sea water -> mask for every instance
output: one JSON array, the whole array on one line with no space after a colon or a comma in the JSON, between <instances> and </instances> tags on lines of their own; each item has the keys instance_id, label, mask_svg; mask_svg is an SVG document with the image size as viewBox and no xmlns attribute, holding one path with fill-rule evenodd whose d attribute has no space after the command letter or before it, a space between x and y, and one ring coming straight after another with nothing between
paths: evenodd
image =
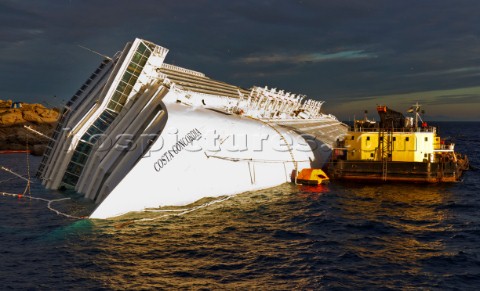
<instances>
[{"instance_id":1,"label":"sea water","mask_svg":"<svg viewBox=\"0 0 480 291\"><path fill-rule=\"evenodd\" d=\"M111 220L74 219L58 215L47 208L47 202L0 195L0 289L31 289L133 289L172 288L252 289L387 288L451 288L470 289L480 285L480 171L473 170L465 173L463 182L444 185L335 183L315 189L286 184L270 189L214 199L204 199L190 206L171 208L161 212L135 213ZM467 154L474 168L479 167L480 139L478 131L480 123L438 123L441 135L455 141L457 151ZM53 201L50 207L75 216L81 216L90 208L89 203L73 196L73 200ZM0 192L24 193L25 181L0 171ZM27 171L25 154L0 155L0 164L24 175ZM71 194L44 190L38 180L33 179L31 195L49 200L63 199ZM31 174L35 172L41 158L30 156Z\"/></svg>"}]
</instances>

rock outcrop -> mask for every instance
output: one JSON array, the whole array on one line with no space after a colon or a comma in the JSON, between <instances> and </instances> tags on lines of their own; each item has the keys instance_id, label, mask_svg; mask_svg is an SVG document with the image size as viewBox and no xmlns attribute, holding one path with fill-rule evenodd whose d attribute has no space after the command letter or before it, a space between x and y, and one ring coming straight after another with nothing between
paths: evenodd
<instances>
[{"instance_id":1,"label":"rock outcrop","mask_svg":"<svg viewBox=\"0 0 480 291\"><path fill-rule=\"evenodd\" d=\"M54 129L55 124L59 116L59 111L56 109L50 109L40 104L15 103L10 100L4 101L0 100L0 150L24 150L28 148L33 154L42 155L45 147L48 143L48 139L38 135L24 128L24 125L31 126L36 130L41 132L47 136L51 135Z\"/></svg>"},{"instance_id":2,"label":"rock outcrop","mask_svg":"<svg viewBox=\"0 0 480 291\"><path fill-rule=\"evenodd\" d=\"M40 124L51 123L55 123L58 118L59 114L58 109L49 109L44 106L40 104L35 104L19 103L20 108L12 108L13 103L11 100L5 101L0 100L0 127L7 127L15 125L21 125L29 123Z\"/></svg>"}]
</instances>

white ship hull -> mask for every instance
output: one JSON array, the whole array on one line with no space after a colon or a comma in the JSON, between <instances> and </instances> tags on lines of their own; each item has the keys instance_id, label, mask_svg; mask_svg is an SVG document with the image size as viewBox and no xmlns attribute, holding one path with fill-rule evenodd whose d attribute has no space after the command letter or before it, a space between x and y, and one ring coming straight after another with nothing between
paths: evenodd
<instances>
[{"instance_id":1,"label":"white ship hull","mask_svg":"<svg viewBox=\"0 0 480 291\"><path fill-rule=\"evenodd\" d=\"M278 132L263 122L246 117L227 115L199 107L190 107L176 103L167 103L168 119L164 132L151 149L111 192L92 214L90 218L106 218L123 214L130 211L139 211L146 208L153 207L189 204L204 197L212 197L235 194L243 192L271 187L291 181L292 172L296 169L309 168L314 164L318 167L323 165L329 154L328 149L318 144L315 154L311 149L306 140L296 133L277 127ZM176 141L191 132L195 132L198 139L188 146L179 150ZM283 138L293 143L287 147Z\"/></svg>"}]
</instances>

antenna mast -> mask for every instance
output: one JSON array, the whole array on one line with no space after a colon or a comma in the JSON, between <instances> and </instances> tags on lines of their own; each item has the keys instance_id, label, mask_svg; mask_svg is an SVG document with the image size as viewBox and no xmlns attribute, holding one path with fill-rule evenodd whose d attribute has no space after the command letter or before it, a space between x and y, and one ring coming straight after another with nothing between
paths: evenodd
<instances>
[{"instance_id":1,"label":"antenna mast","mask_svg":"<svg viewBox=\"0 0 480 291\"><path fill-rule=\"evenodd\" d=\"M419 115L418 111L419 113L420 107L421 105L416 102L417 103L412 106L414 106L415 118L415 130L419 129L418 128L418 123Z\"/></svg>"},{"instance_id":2,"label":"antenna mast","mask_svg":"<svg viewBox=\"0 0 480 291\"><path fill-rule=\"evenodd\" d=\"M89 48L85 47L81 45L78 45L79 47L89 51L100 56L102 56L102 57L111 61L112 59L112 58L108 56L98 52Z\"/></svg>"}]
</instances>

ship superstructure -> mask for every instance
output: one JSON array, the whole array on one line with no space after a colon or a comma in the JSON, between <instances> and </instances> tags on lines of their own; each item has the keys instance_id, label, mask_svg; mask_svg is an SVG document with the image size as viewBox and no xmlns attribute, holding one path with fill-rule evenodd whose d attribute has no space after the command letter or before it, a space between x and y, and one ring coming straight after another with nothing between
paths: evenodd
<instances>
[{"instance_id":1,"label":"ship superstructure","mask_svg":"<svg viewBox=\"0 0 480 291\"><path fill-rule=\"evenodd\" d=\"M334 117L321 112L322 101L307 100L305 96L265 87L254 87L249 90L208 78L201 72L163 63L169 50L145 40L137 39L110 59L106 58L66 105L38 170L38 175L47 189L73 189L98 204L91 218L106 218L150 207L191 203L201 198L233 194L277 185L289 181L292 173L312 166L321 167L327 160L334 140L346 133L346 126Z\"/></svg>"},{"instance_id":2,"label":"ship superstructure","mask_svg":"<svg viewBox=\"0 0 480 291\"><path fill-rule=\"evenodd\" d=\"M328 168L331 178L336 179L367 181L403 181L435 183L440 182L454 182L459 181L464 170L468 169L468 157L455 152L453 143L447 142L437 135L437 129L422 121L419 114L421 106L417 103L408 111L413 113L414 117L405 117L402 113L392 110L386 106L378 106L377 111L380 117L380 122L374 122L367 119L354 121L354 125L344 138L338 141Z\"/></svg>"}]
</instances>

